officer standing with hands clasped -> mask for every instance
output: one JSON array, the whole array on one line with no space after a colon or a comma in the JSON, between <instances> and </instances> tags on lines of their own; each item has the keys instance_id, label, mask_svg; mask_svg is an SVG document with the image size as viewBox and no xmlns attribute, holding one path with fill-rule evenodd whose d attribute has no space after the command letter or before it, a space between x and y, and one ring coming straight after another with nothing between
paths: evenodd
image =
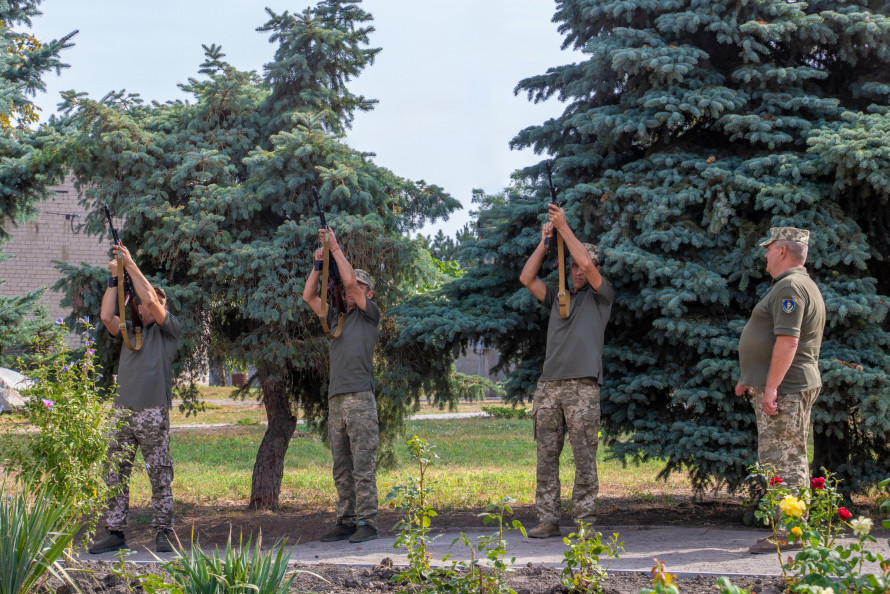
<instances>
[{"instance_id":1,"label":"officer standing with hands clasped","mask_svg":"<svg viewBox=\"0 0 890 594\"><path fill-rule=\"evenodd\" d=\"M376 456L379 443L379 430L374 388L373 352L379 336L380 311L373 301L374 280L365 270L353 270L338 244L333 231L328 228L319 228L319 234L322 244L327 239L330 253L334 258L346 291L345 302L346 312L340 312L332 305L326 313L329 327L335 327L339 314L345 313L341 334L330 342L330 363L328 432L333 461L333 476L338 495L336 506L337 522L333 529L320 538L324 542L347 540L352 544L378 539L377 522L378 503L376 479ZM305 284L303 299L320 318L323 311L323 303L318 291L322 267L323 249L315 251L315 264Z\"/></svg>"},{"instance_id":2,"label":"officer standing with hands clasped","mask_svg":"<svg viewBox=\"0 0 890 594\"><path fill-rule=\"evenodd\" d=\"M615 296L612 286L600 273L600 251L594 244L581 244L567 224L564 211L555 203L549 203L549 222L544 225L540 242L524 267L520 277L521 282L550 312L547 332L546 357L533 402L534 433L537 444L537 475L536 502L539 524L527 533L532 538L559 537L560 499L559 458L564 444L564 433L567 426L575 462L575 480L573 490L573 513L578 522L594 524L598 484L596 460L600 422L600 386L603 381L602 359L605 330ZM553 236L555 231L560 234L572 257L571 272L572 290L567 318L561 316L557 289L536 278L547 251L546 239Z\"/></svg>"},{"instance_id":3,"label":"officer standing with hands clasped","mask_svg":"<svg viewBox=\"0 0 890 594\"><path fill-rule=\"evenodd\" d=\"M735 388L736 395L750 397L756 414L758 434L758 456L761 464L771 464L785 485L792 487L810 487L807 444L812 406L820 393L822 384L818 361L826 318L825 305L820 291L804 267L808 253L809 231L790 227L773 227L767 240L759 245L766 247L766 269L773 279L771 290L755 307L741 335L739 345L740 378ZM761 539L749 548L750 553L776 553L777 546L782 550L800 549L800 543L789 543L781 533L778 544L767 538Z\"/></svg>"}]
</instances>

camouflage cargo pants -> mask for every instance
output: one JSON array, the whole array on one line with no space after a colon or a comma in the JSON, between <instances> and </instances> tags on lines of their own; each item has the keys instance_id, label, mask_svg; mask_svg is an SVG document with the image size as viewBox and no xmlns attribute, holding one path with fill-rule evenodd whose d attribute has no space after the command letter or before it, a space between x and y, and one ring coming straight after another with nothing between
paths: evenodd
<instances>
[{"instance_id":1,"label":"camouflage cargo pants","mask_svg":"<svg viewBox=\"0 0 890 594\"><path fill-rule=\"evenodd\" d=\"M376 528L377 522L378 499L376 480L376 458L379 441L379 432L377 410L373 391L339 394L329 398L328 432L333 461L333 476L338 496L336 507L337 520L345 524L353 524L360 520Z\"/></svg>"},{"instance_id":2,"label":"camouflage cargo pants","mask_svg":"<svg viewBox=\"0 0 890 594\"><path fill-rule=\"evenodd\" d=\"M756 414L758 433L758 455L760 463L774 465L778 477L782 478L787 486L810 487L809 463L806 450L810 426L811 410L822 388L815 388L801 392L789 394L779 394L777 399L778 415L771 416L764 413L761 403L763 391L755 390L751 400Z\"/></svg>"},{"instance_id":3,"label":"camouflage cargo pants","mask_svg":"<svg viewBox=\"0 0 890 594\"><path fill-rule=\"evenodd\" d=\"M533 411L535 437L537 444L537 472L536 505L539 522L559 524L561 488L559 474L559 458L564 445L565 429L567 428L575 463L575 477L572 496L574 516L576 520L593 523L595 519L596 499L599 487L596 464L600 418L600 388L595 378L581 378L576 379L539 382L534 396Z\"/></svg>"},{"instance_id":4,"label":"camouflage cargo pants","mask_svg":"<svg viewBox=\"0 0 890 594\"><path fill-rule=\"evenodd\" d=\"M172 529L174 508L171 487L173 476L172 460L169 449L170 426L168 409L164 407L137 409L115 406L114 419L117 429L111 437L107 452L109 463L105 480L110 487L119 489L116 495L109 499L106 522L109 530L125 531L128 521L129 497L129 479L135 458L137 447L141 449L152 490L153 526L158 529Z\"/></svg>"}]
</instances>

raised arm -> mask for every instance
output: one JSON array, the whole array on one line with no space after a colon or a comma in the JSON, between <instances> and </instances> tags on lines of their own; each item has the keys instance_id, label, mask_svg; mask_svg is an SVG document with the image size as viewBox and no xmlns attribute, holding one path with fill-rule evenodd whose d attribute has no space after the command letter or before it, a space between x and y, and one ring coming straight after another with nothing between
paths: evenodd
<instances>
[{"instance_id":1,"label":"raised arm","mask_svg":"<svg viewBox=\"0 0 890 594\"><path fill-rule=\"evenodd\" d=\"M339 270L341 279L347 291L354 301L356 306L364 312L367 306L367 297L362 289L359 285L353 268L346 258L338 244L337 239L333 231L329 228L326 229L319 229L320 235L324 241L323 233L328 233L329 251L333 256Z\"/></svg>"},{"instance_id":2,"label":"raised arm","mask_svg":"<svg viewBox=\"0 0 890 594\"><path fill-rule=\"evenodd\" d=\"M117 287L108 287L103 295L100 313L100 318L107 330L111 336L117 336L119 333L120 320L118 316L115 312L117 303ZM117 260L112 260L109 264L109 268L111 273L111 277L116 278L118 282L123 282L119 276L117 268Z\"/></svg>"},{"instance_id":3,"label":"raised arm","mask_svg":"<svg viewBox=\"0 0 890 594\"><path fill-rule=\"evenodd\" d=\"M520 281L533 295L539 301L543 301L546 295L546 286L537 276L546 253L545 238L553 236L554 232L553 225L549 222L544 224L542 231L541 240L527 261L520 275Z\"/></svg>"},{"instance_id":4,"label":"raised arm","mask_svg":"<svg viewBox=\"0 0 890 594\"><path fill-rule=\"evenodd\" d=\"M597 266L594 263L588 252L583 245L577 238L567 223L563 209L555 204L549 203L549 217L553 226L562 237L570 253L574 263L578 265L584 273L593 289L598 291L602 284L602 277Z\"/></svg>"},{"instance_id":5,"label":"raised arm","mask_svg":"<svg viewBox=\"0 0 890 594\"><path fill-rule=\"evenodd\" d=\"M152 286L138 268L127 248L120 244L116 244L112 246L116 257L122 257L125 269L130 276L137 294L140 300L140 304L148 309L151 313L154 319L159 325L163 325L167 315L167 311L165 306L160 301ZM119 278L119 282L123 282L123 278Z\"/></svg>"},{"instance_id":6,"label":"raised arm","mask_svg":"<svg viewBox=\"0 0 890 594\"><path fill-rule=\"evenodd\" d=\"M315 264L306 281L302 298L310 307L314 311L317 316L321 317L322 313L322 300L319 294L319 281L321 274L321 269L320 264L323 258L323 248L318 248L314 255L314 260Z\"/></svg>"}]
</instances>

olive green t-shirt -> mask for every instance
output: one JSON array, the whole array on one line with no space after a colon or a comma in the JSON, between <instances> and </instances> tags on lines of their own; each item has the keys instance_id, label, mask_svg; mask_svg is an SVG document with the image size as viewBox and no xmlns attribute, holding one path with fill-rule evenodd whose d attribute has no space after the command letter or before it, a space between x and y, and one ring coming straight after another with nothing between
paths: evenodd
<instances>
[{"instance_id":1,"label":"olive green t-shirt","mask_svg":"<svg viewBox=\"0 0 890 594\"><path fill-rule=\"evenodd\" d=\"M790 394L822 386L818 361L826 318L825 306L820 290L803 267L794 267L775 278L768 294L756 305L739 341L740 383L763 391L765 387L777 334L798 337L798 347L791 365L778 389L779 394Z\"/></svg>"},{"instance_id":2,"label":"olive green t-shirt","mask_svg":"<svg viewBox=\"0 0 890 594\"><path fill-rule=\"evenodd\" d=\"M365 311L356 306L352 311L346 314L342 332L339 338L331 340L330 351L330 379L328 389L328 397L340 394L370 391L374 390L373 381L374 374L373 363L373 353L379 334L380 312L375 303L368 298ZM337 321L337 309L330 307L327 315L329 327L335 328Z\"/></svg>"},{"instance_id":3,"label":"olive green t-shirt","mask_svg":"<svg viewBox=\"0 0 890 594\"><path fill-rule=\"evenodd\" d=\"M594 290L589 284L571 295L568 319L563 319L559 313L558 290L554 287L548 285L546 295L542 303L550 312L547 335L546 356L540 381L549 381L590 377L597 378L599 383L603 384L602 359L604 340L604 333L615 297L615 292L610 283L604 278L598 291Z\"/></svg>"},{"instance_id":4,"label":"olive green t-shirt","mask_svg":"<svg viewBox=\"0 0 890 594\"><path fill-rule=\"evenodd\" d=\"M163 324L152 323L143 329L142 348L138 351L132 351L122 344L117 380L118 386L115 404L137 409L153 408L165 406L169 409L172 405L172 363L177 350L181 327L177 318L168 311ZM132 344L135 335L130 331L132 323L128 322L127 330ZM119 332L118 337L122 339Z\"/></svg>"}]
</instances>

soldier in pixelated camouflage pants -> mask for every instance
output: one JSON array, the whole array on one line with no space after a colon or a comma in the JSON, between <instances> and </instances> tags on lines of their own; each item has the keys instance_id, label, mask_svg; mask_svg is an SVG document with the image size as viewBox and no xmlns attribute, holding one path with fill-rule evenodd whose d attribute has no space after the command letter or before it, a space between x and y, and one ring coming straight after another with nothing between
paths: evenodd
<instances>
[{"instance_id":1,"label":"soldier in pixelated camouflage pants","mask_svg":"<svg viewBox=\"0 0 890 594\"><path fill-rule=\"evenodd\" d=\"M809 464L806 453L812 408L822 388L814 388L800 392L789 394L778 394L777 401L779 413L775 416L767 415L760 404L763 394L762 390L753 390L752 404L755 411L758 430L758 451L759 461L763 464L771 464L774 468L777 476L783 478L784 486L793 487L810 487Z\"/></svg>"},{"instance_id":2,"label":"soldier in pixelated camouflage pants","mask_svg":"<svg viewBox=\"0 0 890 594\"><path fill-rule=\"evenodd\" d=\"M559 458L563 448L565 429L567 427L575 464L575 478L572 497L573 503L573 514L577 520L591 524L595 521L596 501L599 487L596 464L600 418L600 387L593 377L552 381L540 381L536 390L533 405L534 428L537 445L537 475L536 504L539 521L558 525L560 514L560 497Z\"/></svg>"},{"instance_id":3,"label":"soldier in pixelated camouflage pants","mask_svg":"<svg viewBox=\"0 0 890 594\"><path fill-rule=\"evenodd\" d=\"M328 433L333 460L333 476L338 495L336 510L338 521L350 525L360 521L376 527L378 494L375 477L376 453L379 443L379 433L376 402L372 391L339 394L329 399Z\"/></svg>"},{"instance_id":4,"label":"soldier in pixelated camouflage pants","mask_svg":"<svg viewBox=\"0 0 890 594\"><path fill-rule=\"evenodd\" d=\"M153 524L158 529L173 530L174 509L171 485L173 478L173 468L169 448L169 413L166 407L139 409L115 406L114 425L118 428L110 441L107 453L110 462L105 481L111 488L121 488L109 502L107 517L108 530L124 531L128 521L129 495L129 481L137 446L141 449L152 490Z\"/></svg>"}]
</instances>

